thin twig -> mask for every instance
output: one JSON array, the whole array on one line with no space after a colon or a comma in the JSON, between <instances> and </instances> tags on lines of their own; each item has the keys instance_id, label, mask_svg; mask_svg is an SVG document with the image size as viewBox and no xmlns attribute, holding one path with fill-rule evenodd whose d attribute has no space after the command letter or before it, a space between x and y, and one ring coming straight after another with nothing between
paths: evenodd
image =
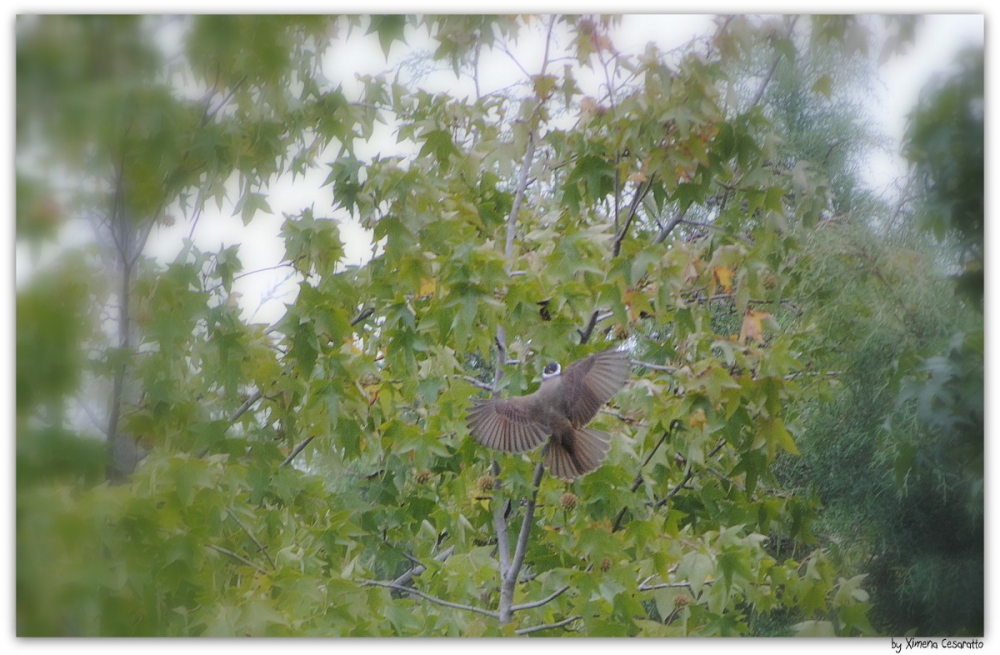
<instances>
[{"instance_id":1,"label":"thin twig","mask_svg":"<svg viewBox=\"0 0 1000 655\"><path fill-rule=\"evenodd\" d=\"M470 383L478 388L488 391L493 391L494 387L475 378L470 376L456 374L451 376L452 378L461 379Z\"/></svg>"},{"instance_id":2,"label":"thin twig","mask_svg":"<svg viewBox=\"0 0 1000 655\"><path fill-rule=\"evenodd\" d=\"M508 579L516 580L517 575L523 563L526 552L527 542L532 528L533 520L533 516L536 506L537 496L542 476L544 472L543 462L541 460L536 466L532 482L532 494L530 499L526 504L524 516L514 556L511 565L511 571L508 571Z\"/></svg>"},{"instance_id":3,"label":"thin twig","mask_svg":"<svg viewBox=\"0 0 1000 655\"><path fill-rule=\"evenodd\" d=\"M418 565L411 569L394 580L393 584L404 586L411 582L413 578L420 575L427 570L427 566L412 558L405 553L402 553L409 559L416 562ZM442 562L452 555L456 546L451 546L440 553L433 558L435 561Z\"/></svg>"},{"instance_id":4,"label":"thin twig","mask_svg":"<svg viewBox=\"0 0 1000 655\"><path fill-rule=\"evenodd\" d=\"M630 492L634 493L642 483L643 480L642 471L669 436L675 427L680 425L679 421L676 419L671 422L669 429L665 431L657 443L642 463L630 488ZM628 507L624 505L617 516L611 533L617 532L620 528Z\"/></svg>"},{"instance_id":5,"label":"thin twig","mask_svg":"<svg viewBox=\"0 0 1000 655\"><path fill-rule=\"evenodd\" d=\"M540 600L518 605L512 606L511 611L514 612L527 609L530 609L544 605L558 597L570 588L570 585L566 585L555 592Z\"/></svg>"},{"instance_id":6,"label":"thin twig","mask_svg":"<svg viewBox=\"0 0 1000 655\"><path fill-rule=\"evenodd\" d=\"M730 478L721 472L711 467L706 467L706 470L722 480L734 486L740 490L740 491L745 493L746 491L745 487L741 484Z\"/></svg>"},{"instance_id":7,"label":"thin twig","mask_svg":"<svg viewBox=\"0 0 1000 655\"><path fill-rule=\"evenodd\" d=\"M260 390L256 390L229 418L228 421L230 424L235 423L237 419L241 416L256 402L261 398L262 394Z\"/></svg>"},{"instance_id":8,"label":"thin twig","mask_svg":"<svg viewBox=\"0 0 1000 655\"><path fill-rule=\"evenodd\" d=\"M678 212L670 221L666 223L653 241L654 244L658 244L662 243L676 226L683 221L684 214L682 212Z\"/></svg>"},{"instance_id":9,"label":"thin twig","mask_svg":"<svg viewBox=\"0 0 1000 655\"><path fill-rule=\"evenodd\" d=\"M261 573L266 575L269 572L251 561L236 553L222 547L211 544L207 544L208 547L219 552L239 561L244 564L249 566Z\"/></svg>"},{"instance_id":10,"label":"thin twig","mask_svg":"<svg viewBox=\"0 0 1000 655\"><path fill-rule=\"evenodd\" d=\"M663 372L673 373L677 371L678 367L669 366L649 363L644 361L632 359L629 364L643 367L652 370L665 371Z\"/></svg>"},{"instance_id":11,"label":"thin twig","mask_svg":"<svg viewBox=\"0 0 1000 655\"><path fill-rule=\"evenodd\" d=\"M498 554L500 565L500 576L501 582L505 579L507 572L510 567L510 547L508 534L507 530L505 504L498 489L493 498L493 512L494 526L497 536L498 550ZM494 458L491 465L494 480L499 478L500 470L499 465Z\"/></svg>"},{"instance_id":12,"label":"thin twig","mask_svg":"<svg viewBox=\"0 0 1000 655\"><path fill-rule=\"evenodd\" d=\"M750 105L747 109L747 112L759 103L777 68L781 59L781 52L775 54L774 60L765 78L756 93ZM798 18L794 16L789 23L788 35L790 38Z\"/></svg>"},{"instance_id":13,"label":"thin twig","mask_svg":"<svg viewBox=\"0 0 1000 655\"><path fill-rule=\"evenodd\" d=\"M267 559L273 569L277 569L276 564L268 552L266 547L262 545L252 533L239 519L231 510L226 512L247 535L264 555Z\"/></svg>"},{"instance_id":14,"label":"thin twig","mask_svg":"<svg viewBox=\"0 0 1000 655\"><path fill-rule=\"evenodd\" d=\"M620 253L621 245L636 214L641 203L652 187L655 176L651 174L645 183L639 183L635 193L624 225L616 235L612 250L612 256L617 257Z\"/></svg>"},{"instance_id":15,"label":"thin twig","mask_svg":"<svg viewBox=\"0 0 1000 655\"><path fill-rule=\"evenodd\" d=\"M515 634L520 635L528 634L544 630L562 627L583 617L580 615L575 615L556 623L536 626L515 630Z\"/></svg>"},{"instance_id":16,"label":"thin twig","mask_svg":"<svg viewBox=\"0 0 1000 655\"><path fill-rule=\"evenodd\" d=\"M289 465L294 459L315 437L315 435L308 437L295 446L291 452L279 466L282 467Z\"/></svg>"},{"instance_id":17,"label":"thin twig","mask_svg":"<svg viewBox=\"0 0 1000 655\"><path fill-rule=\"evenodd\" d=\"M352 327L374 314L375 309L370 307L365 309L352 319L350 323Z\"/></svg>"},{"instance_id":18,"label":"thin twig","mask_svg":"<svg viewBox=\"0 0 1000 655\"><path fill-rule=\"evenodd\" d=\"M582 345L587 343L596 325L599 314L599 310L595 310L591 315L590 319L587 325L583 330L576 329L580 336L580 344Z\"/></svg>"},{"instance_id":19,"label":"thin twig","mask_svg":"<svg viewBox=\"0 0 1000 655\"><path fill-rule=\"evenodd\" d=\"M361 584L367 586L376 586L393 589L418 596L436 604L457 609L474 612L495 618L499 618L498 613L473 606L461 604L443 600L422 592L416 588L404 586L389 582L385 582L374 580L362 580Z\"/></svg>"},{"instance_id":20,"label":"thin twig","mask_svg":"<svg viewBox=\"0 0 1000 655\"><path fill-rule=\"evenodd\" d=\"M653 506L654 510L660 508L684 488L694 475L694 470L689 463L684 479L669 492L665 497L658 501ZM709 459L719 452L725 444L725 439L722 439L708 454L707 459Z\"/></svg>"},{"instance_id":21,"label":"thin twig","mask_svg":"<svg viewBox=\"0 0 1000 655\"><path fill-rule=\"evenodd\" d=\"M659 583L652 585L645 584L654 576L651 576L637 586L639 591L648 591L665 588L680 588L687 587L693 591L690 581L666 583ZM714 583L714 578L709 580L705 580L702 584L708 586Z\"/></svg>"}]
</instances>

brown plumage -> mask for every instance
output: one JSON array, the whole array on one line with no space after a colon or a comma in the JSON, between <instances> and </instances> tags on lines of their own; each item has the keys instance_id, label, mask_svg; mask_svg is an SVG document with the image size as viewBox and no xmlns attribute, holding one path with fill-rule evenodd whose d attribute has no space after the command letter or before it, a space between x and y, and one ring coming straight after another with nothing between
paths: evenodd
<instances>
[{"instance_id":1,"label":"brown plumage","mask_svg":"<svg viewBox=\"0 0 1000 655\"><path fill-rule=\"evenodd\" d=\"M560 374L558 364L546 365L541 386L534 393L524 396L493 400L476 400L468 412L468 426L477 442L490 448L506 452L523 453L549 442L544 462L551 474L562 479L571 480L597 469L603 462L610 448L610 434L585 427L599 411L626 383L629 373L629 353L612 348L576 361Z\"/></svg>"}]
</instances>

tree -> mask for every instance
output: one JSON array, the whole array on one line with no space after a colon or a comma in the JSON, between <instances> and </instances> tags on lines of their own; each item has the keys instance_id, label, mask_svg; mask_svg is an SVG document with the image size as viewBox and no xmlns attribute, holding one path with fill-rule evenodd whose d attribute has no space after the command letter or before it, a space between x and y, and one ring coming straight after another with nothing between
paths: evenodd
<instances>
[{"instance_id":1,"label":"tree","mask_svg":"<svg viewBox=\"0 0 1000 655\"><path fill-rule=\"evenodd\" d=\"M721 18L710 40L667 55L650 46L639 56L616 50L613 19L581 17L379 17L366 18L200 17L181 20L35 17L18 20L19 188L19 238L38 241L53 233L38 221L53 191L32 161L56 162L71 172L68 211L94 216L115 270L113 292L99 284L99 268L71 268L61 279L82 285L62 314L79 317L92 302L112 315L116 334L34 331L51 308L23 289L18 310L19 362L52 346L77 354L51 390L27 367L18 371L18 630L20 634L189 635L481 635L577 632L588 635L750 635L773 614L797 634L871 634L863 576L843 577L834 557L813 538L816 499L781 487L770 469L780 451L796 453L795 426L783 408L804 393L813 330L794 310L801 289L796 226L811 226L828 205L828 183L811 167L776 164L777 127L764 105L723 94L733 63L766 48L776 60L805 50L791 19L778 25L744 18ZM567 361L611 342L631 348L634 381L595 422L617 436L602 468L568 485L546 476L535 455L492 457L468 438L464 412L476 393L525 393L548 359ZM268 210L267 185L318 167L327 170L337 218L354 217L374 234L371 260L346 266L337 222L310 207L285 218L281 234L299 292L281 320L270 326L245 323L230 290L241 269L238 246L204 253L188 240L168 265L142 255L148 234L177 214L196 222L210 199L250 220ZM150 453L132 474L117 472L118 485L96 484L83 459L56 468L45 434L80 440L59 410L90 382L109 388L108 443L128 439ZM399 71L364 77L357 98L322 76L331 34L365 28L388 54L402 41L426 37L430 50ZM516 61L524 75L515 86L491 90L483 70L497 58ZM154 34L180 27L185 44L167 66ZM369 152L380 124L391 125L400 151ZM524 63L516 47L530 38L542 44L540 60ZM856 26L846 21L822 28L834 39ZM771 82L757 79L761 99Z\"/></svg>"},{"instance_id":2,"label":"tree","mask_svg":"<svg viewBox=\"0 0 1000 655\"><path fill-rule=\"evenodd\" d=\"M962 139L930 135L957 127L942 115L976 116L974 110L930 113L937 103L925 101L913 114L909 149L918 174L895 207L869 201L824 224L805 242L802 255L810 315L820 329L812 363L837 375L827 403L803 401L802 457L778 463L779 479L789 486L811 486L824 505L815 531L822 539L837 543L847 571L865 574L873 605L871 620L877 631L892 634L983 634L982 428L982 318L975 298L956 297L946 272L961 267L978 268L970 253L982 250L971 238L960 257L918 228L922 221L940 216L938 190L957 185L923 178L926 170L956 170L956 157L969 169L962 177L971 188L960 204L976 207L976 142L981 153L982 133L968 127L956 128ZM975 65L949 86L975 89ZM964 144L929 155L921 144ZM963 95L967 107L976 107L975 91ZM920 199L924 188L933 189L927 202ZM982 221L971 216L964 219L969 226ZM835 133L826 138L836 142L844 135Z\"/></svg>"}]
</instances>

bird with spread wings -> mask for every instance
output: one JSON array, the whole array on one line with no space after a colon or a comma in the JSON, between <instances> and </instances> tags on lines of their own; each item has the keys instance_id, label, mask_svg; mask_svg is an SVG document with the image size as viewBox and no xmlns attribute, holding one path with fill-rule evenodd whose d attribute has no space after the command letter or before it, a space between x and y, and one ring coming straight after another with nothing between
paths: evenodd
<instances>
[{"instance_id":1,"label":"bird with spread wings","mask_svg":"<svg viewBox=\"0 0 1000 655\"><path fill-rule=\"evenodd\" d=\"M627 382L630 370L629 352L611 348L576 361L561 372L557 362L544 367L542 385L533 394L503 399L475 400L468 412L468 427L477 442L491 449L514 453L529 451L548 443L544 464L556 478L572 480L600 468L610 449L610 434L586 426L599 411Z\"/></svg>"}]
</instances>

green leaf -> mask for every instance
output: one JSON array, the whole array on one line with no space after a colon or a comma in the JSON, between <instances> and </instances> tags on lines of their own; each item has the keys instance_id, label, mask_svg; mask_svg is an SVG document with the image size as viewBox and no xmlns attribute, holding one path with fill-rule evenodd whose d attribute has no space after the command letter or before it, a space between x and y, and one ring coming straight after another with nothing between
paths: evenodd
<instances>
[{"instance_id":1,"label":"green leaf","mask_svg":"<svg viewBox=\"0 0 1000 655\"><path fill-rule=\"evenodd\" d=\"M406 23L406 17L402 15L371 15L369 28L366 34L377 33L381 47L386 58L388 58L389 52L394 41L400 41L405 43L404 34L404 30Z\"/></svg>"}]
</instances>

